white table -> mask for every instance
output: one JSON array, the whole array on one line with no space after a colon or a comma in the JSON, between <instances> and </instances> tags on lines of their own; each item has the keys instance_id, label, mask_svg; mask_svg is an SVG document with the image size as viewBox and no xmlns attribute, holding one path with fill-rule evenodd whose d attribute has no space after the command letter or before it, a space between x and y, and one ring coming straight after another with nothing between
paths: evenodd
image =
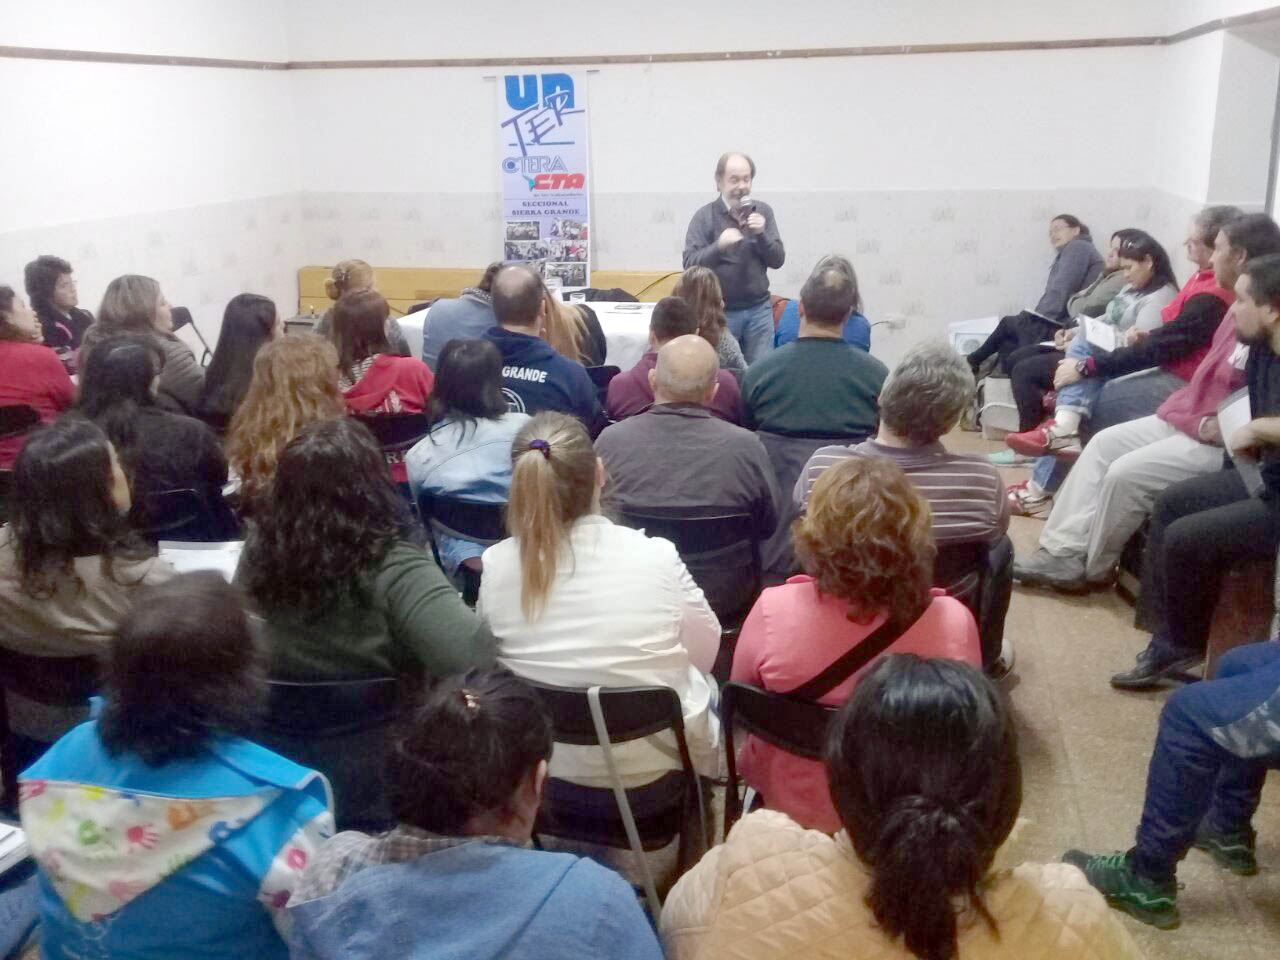
<instances>
[{"instance_id":1,"label":"white table","mask_svg":"<svg viewBox=\"0 0 1280 960\"><path fill-rule=\"evenodd\" d=\"M655 303L624 303L597 301L589 304L598 317L607 341L605 364L618 366L622 370L628 370L637 363L647 349L649 332L649 321ZM398 322L414 356L420 358L423 340L423 326L427 311L423 310L398 318Z\"/></svg>"}]
</instances>

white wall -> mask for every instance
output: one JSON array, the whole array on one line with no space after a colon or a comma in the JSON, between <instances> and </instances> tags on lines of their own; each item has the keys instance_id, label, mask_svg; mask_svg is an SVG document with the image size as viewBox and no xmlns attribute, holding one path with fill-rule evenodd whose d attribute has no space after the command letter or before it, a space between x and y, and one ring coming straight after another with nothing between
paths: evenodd
<instances>
[{"instance_id":1,"label":"white wall","mask_svg":"<svg viewBox=\"0 0 1280 960\"><path fill-rule=\"evenodd\" d=\"M1231 32L1222 33L1223 51L1218 95L1214 117L1214 132L1210 181L1206 199L1213 203L1232 203L1245 208L1262 209L1266 206L1266 188L1272 145L1271 140L1280 63L1276 55Z\"/></svg>"}]
</instances>

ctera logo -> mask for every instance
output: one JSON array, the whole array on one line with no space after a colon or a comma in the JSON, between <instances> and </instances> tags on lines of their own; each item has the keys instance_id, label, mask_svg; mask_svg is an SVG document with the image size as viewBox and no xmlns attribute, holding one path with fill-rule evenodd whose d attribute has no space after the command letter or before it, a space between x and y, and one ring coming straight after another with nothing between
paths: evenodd
<instances>
[{"instance_id":1,"label":"ctera logo","mask_svg":"<svg viewBox=\"0 0 1280 960\"><path fill-rule=\"evenodd\" d=\"M585 185L585 175L581 173L544 173L527 179L531 190L583 189Z\"/></svg>"}]
</instances>

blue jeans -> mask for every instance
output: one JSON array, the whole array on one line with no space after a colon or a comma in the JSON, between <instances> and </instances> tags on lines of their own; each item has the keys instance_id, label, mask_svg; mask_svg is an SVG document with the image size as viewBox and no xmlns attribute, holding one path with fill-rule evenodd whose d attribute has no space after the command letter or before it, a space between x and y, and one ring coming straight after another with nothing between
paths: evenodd
<instances>
[{"instance_id":1,"label":"blue jeans","mask_svg":"<svg viewBox=\"0 0 1280 960\"><path fill-rule=\"evenodd\" d=\"M1140 874L1156 879L1170 879L1191 845L1201 821L1214 832L1226 833L1247 830L1260 799L1267 768L1280 762L1280 642L1270 641L1234 649L1221 659L1215 678L1184 687L1171 694L1162 711L1155 745L1150 764L1143 812L1138 831L1133 865Z\"/></svg>"},{"instance_id":2,"label":"blue jeans","mask_svg":"<svg viewBox=\"0 0 1280 960\"><path fill-rule=\"evenodd\" d=\"M0 957L16 956L36 928L39 920L38 901L39 892L34 869L34 861L29 860L15 867L5 876L0 884Z\"/></svg>"},{"instance_id":3,"label":"blue jeans","mask_svg":"<svg viewBox=\"0 0 1280 960\"><path fill-rule=\"evenodd\" d=\"M1092 415L1088 423L1087 435L1095 434L1108 427L1153 415L1169 395L1187 383L1179 377L1161 368L1156 368L1110 380L1101 381L1102 385L1094 403ZM1055 491L1065 479L1069 464L1052 457L1042 457L1037 460L1033 473L1034 482L1049 493Z\"/></svg>"},{"instance_id":4,"label":"blue jeans","mask_svg":"<svg viewBox=\"0 0 1280 960\"><path fill-rule=\"evenodd\" d=\"M772 303L768 298L758 305L725 311L728 329L740 343L746 361L749 366L773 350L774 332Z\"/></svg>"}]
</instances>

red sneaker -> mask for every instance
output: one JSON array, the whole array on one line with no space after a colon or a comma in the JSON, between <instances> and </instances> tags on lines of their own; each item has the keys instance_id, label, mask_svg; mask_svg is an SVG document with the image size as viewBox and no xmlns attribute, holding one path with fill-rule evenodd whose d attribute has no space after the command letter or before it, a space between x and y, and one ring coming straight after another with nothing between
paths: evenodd
<instances>
[{"instance_id":1,"label":"red sneaker","mask_svg":"<svg viewBox=\"0 0 1280 960\"><path fill-rule=\"evenodd\" d=\"M1029 456L1039 456L1052 455L1070 458L1079 456L1082 450L1078 433L1059 434L1054 431L1055 421L1047 420L1039 426L1027 431L1006 435L1006 445L1017 453Z\"/></svg>"}]
</instances>

